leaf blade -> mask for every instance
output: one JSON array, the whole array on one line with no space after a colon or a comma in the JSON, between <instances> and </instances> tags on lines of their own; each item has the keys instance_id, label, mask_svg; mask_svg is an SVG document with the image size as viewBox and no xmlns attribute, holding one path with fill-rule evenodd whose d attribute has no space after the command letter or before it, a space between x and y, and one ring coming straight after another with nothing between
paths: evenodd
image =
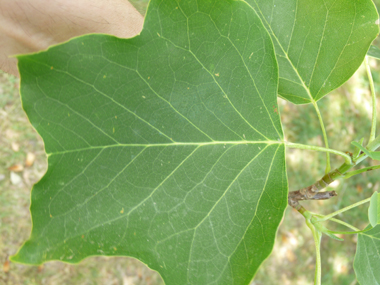
<instances>
[{"instance_id":1,"label":"leaf blade","mask_svg":"<svg viewBox=\"0 0 380 285\"><path fill-rule=\"evenodd\" d=\"M358 239L357 250L355 256L354 265L354 269L358 280L360 284L364 285L375 284L380 284L380 274L378 269L378 265L380 261L380 256L379 252L380 248L380 227L376 225L376 227L365 233L358 234Z\"/></svg>"},{"instance_id":2,"label":"leaf blade","mask_svg":"<svg viewBox=\"0 0 380 285\"><path fill-rule=\"evenodd\" d=\"M161 274L167 284L202 284L230 282L241 285L249 282L259 266L272 250L276 231L287 203L287 181L285 168L283 136L276 101L278 71L271 40L258 17L243 2L227 1L182 2L170 1L151 1L141 36L126 40L104 35L92 35L81 37L38 54L19 57L23 105L31 122L44 139L49 165L48 172L32 191L32 210L33 228L31 237L11 260L35 264L54 259L74 263L93 255L126 255L136 257Z\"/></svg>"},{"instance_id":3,"label":"leaf blade","mask_svg":"<svg viewBox=\"0 0 380 285\"><path fill-rule=\"evenodd\" d=\"M378 17L376 8L372 1L352 2L343 0L337 1L314 1L308 0L298 1L294 0L285 2L280 1L270 2L263 0L248 0L247 1L257 12L271 36L273 40L279 65L279 96L295 104L303 104L318 101L331 91L338 87L351 77L363 61L372 41L376 38L379 31L376 21Z\"/></svg>"},{"instance_id":4,"label":"leaf blade","mask_svg":"<svg viewBox=\"0 0 380 285\"><path fill-rule=\"evenodd\" d=\"M357 142L351 142L351 144L358 148L360 150L371 158L375 160L380 160L380 152L376 151L370 151L368 150L363 146Z\"/></svg>"},{"instance_id":5,"label":"leaf blade","mask_svg":"<svg viewBox=\"0 0 380 285\"><path fill-rule=\"evenodd\" d=\"M380 196L378 192L374 192L372 196L370 201L370 205L368 211L368 215L370 223L373 228L380 224Z\"/></svg>"}]
</instances>

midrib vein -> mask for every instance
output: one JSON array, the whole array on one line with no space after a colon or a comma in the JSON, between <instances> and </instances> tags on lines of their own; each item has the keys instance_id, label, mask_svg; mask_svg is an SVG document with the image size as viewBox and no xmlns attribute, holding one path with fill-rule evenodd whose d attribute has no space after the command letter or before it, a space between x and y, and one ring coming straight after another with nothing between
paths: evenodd
<instances>
[{"instance_id":1,"label":"midrib vein","mask_svg":"<svg viewBox=\"0 0 380 285\"><path fill-rule=\"evenodd\" d=\"M256 141L240 140L242 141L224 141L202 142L181 142L149 144L118 144L102 146L96 146L77 149L70 150L60 151L49 153L46 155L49 157L53 155L60 155L68 153L78 152L85 151L100 149L101 150L109 148L126 147L144 147L142 148L151 147L161 147L194 146L198 146L203 147L201 146L224 145L239 145L262 144L270 145L275 144L283 144L283 141L270 140Z\"/></svg>"}]
</instances>

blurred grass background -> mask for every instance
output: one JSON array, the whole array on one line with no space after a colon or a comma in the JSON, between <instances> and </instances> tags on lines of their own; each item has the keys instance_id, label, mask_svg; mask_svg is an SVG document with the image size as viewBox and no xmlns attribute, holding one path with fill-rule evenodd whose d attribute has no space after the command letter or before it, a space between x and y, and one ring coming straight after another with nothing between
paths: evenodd
<instances>
[{"instance_id":1,"label":"blurred grass background","mask_svg":"<svg viewBox=\"0 0 380 285\"><path fill-rule=\"evenodd\" d=\"M22 109L18 91L18 79L0 72L0 261L2 265L0 269L0 284L93 284L158 285L163 283L159 275L135 259L123 257L112 258L102 257L93 257L86 259L77 265L70 265L58 262L50 262L40 266L26 266L8 262L8 257L16 252L22 243L28 238L31 228L29 208L31 186L42 177L46 170L46 158L43 148L43 142L31 126ZM273 252L260 269L251 285L304 284L313 284L314 270L314 242L302 216L292 209L288 208L279 230L275 247ZM349 142L363 137L367 139L370 129L371 111L369 85L363 65L348 82L324 98L319 103L329 137L330 147L343 151L354 151ZM357 284L352 266L357 240L355 235L346 237L343 243L323 237L322 242L322 284L335 284L352 285ZM346 181L340 180L336 182L329 188L336 190L339 196L328 201L310 202L302 203L309 210L323 214L332 212L370 196L372 192L378 190L380 185L380 172L373 171L352 177ZM279 104L286 140L305 144L323 145L319 123L313 107L309 105L297 106L280 99ZM325 154L292 149L287 151L287 161L289 184L289 190L295 190L313 183L323 175L325 166ZM360 228L364 228L367 223L367 204L345 213L340 218ZM370 62L377 92L380 91L380 63L371 58ZM130 0L143 15L149 0ZM342 160L332 156L332 168L341 165ZM368 161L359 167L369 166ZM380 4L380 0L375 0L376 4Z\"/></svg>"}]
</instances>

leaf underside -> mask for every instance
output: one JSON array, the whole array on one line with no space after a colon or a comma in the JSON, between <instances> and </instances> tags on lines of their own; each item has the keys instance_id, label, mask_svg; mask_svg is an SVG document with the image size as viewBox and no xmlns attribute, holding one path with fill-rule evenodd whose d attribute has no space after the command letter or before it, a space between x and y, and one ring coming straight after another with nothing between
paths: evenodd
<instances>
[{"instance_id":1,"label":"leaf underside","mask_svg":"<svg viewBox=\"0 0 380 285\"><path fill-rule=\"evenodd\" d=\"M374 228L364 233L358 234L358 241L356 253L354 263L354 269L358 280L361 285L376 285L380 284L380 272L379 268L380 260L380 224Z\"/></svg>"},{"instance_id":2,"label":"leaf underside","mask_svg":"<svg viewBox=\"0 0 380 285\"><path fill-rule=\"evenodd\" d=\"M244 2L223 0L191 1L157 0L150 3L141 35L131 39L121 39L106 35L91 35L80 37L37 54L18 57L23 106L32 124L43 138L48 156L48 172L33 188L31 207L33 227L30 238L11 259L16 262L38 264L51 260L59 260L74 263L93 255L123 255L136 257L161 274L166 284L248 284L262 262L272 250L277 229L287 203L287 182L282 129L276 103L278 75L276 59L271 39L256 13Z\"/></svg>"},{"instance_id":3,"label":"leaf underside","mask_svg":"<svg viewBox=\"0 0 380 285\"><path fill-rule=\"evenodd\" d=\"M279 96L296 104L303 104L317 101L333 90L340 86L349 79L361 64L372 42L377 36L379 30L377 22L378 16L376 8L371 0L358 1L346 0L275 0L271 1L265 0L246 0L257 12L271 36L274 44L279 67Z\"/></svg>"}]
</instances>

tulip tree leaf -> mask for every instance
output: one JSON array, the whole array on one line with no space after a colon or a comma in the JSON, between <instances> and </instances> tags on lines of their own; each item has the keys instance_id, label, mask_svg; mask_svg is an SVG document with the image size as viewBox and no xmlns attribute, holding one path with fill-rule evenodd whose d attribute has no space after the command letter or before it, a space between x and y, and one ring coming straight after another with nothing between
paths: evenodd
<instances>
[{"instance_id":1,"label":"tulip tree leaf","mask_svg":"<svg viewBox=\"0 0 380 285\"><path fill-rule=\"evenodd\" d=\"M225 0L189 1L157 0L150 3L141 35L129 40L106 35L89 35L77 38L38 54L18 56L23 106L31 122L44 140L48 161L48 172L32 189L31 208L33 228L29 239L11 260L36 265L53 259L73 263L92 255L133 256L160 273L167 284L248 284L263 261L272 251L276 232L287 204L287 180L285 166L283 136L276 100L277 96L278 69L272 41L258 16L245 2Z\"/></svg>"},{"instance_id":2,"label":"tulip tree leaf","mask_svg":"<svg viewBox=\"0 0 380 285\"><path fill-rule=\"evenodd\" d=\"M371 198L368 213L370 224L373 226L371 227L376 227L379 223L380 225L380 195L378 192L374 192Z\"/></svg>"},{"instance_id":3,"label":"tulip tree leaf","mask_svg":"<svg viewBox=\"0 0 380 285\"><path fill-rule=\"evenodd\" d=\"M378 17L376 8L371 0L356 1L348 0L290 0L286 1L278 0L246 0L256 10L272 37L279 66L279 96L296 104L311 103L318 100L347 81L361 64L372 42L376 37L379 31L377 23Z\"/></svg>"},{"instance_id":4,"label":"tulip tree leaf","mask_svg":"<svg viewBox=\"0 0 380 285\"><path fill-rule=\"evenodd\" d=\"M377 226L367 232L358 234L358 240L356 253L354 263L354 269L358 280L361 285L369 285L380 284L380 272L379 268L380 260L380 225Z\"/></svg>"}]
</instances>

